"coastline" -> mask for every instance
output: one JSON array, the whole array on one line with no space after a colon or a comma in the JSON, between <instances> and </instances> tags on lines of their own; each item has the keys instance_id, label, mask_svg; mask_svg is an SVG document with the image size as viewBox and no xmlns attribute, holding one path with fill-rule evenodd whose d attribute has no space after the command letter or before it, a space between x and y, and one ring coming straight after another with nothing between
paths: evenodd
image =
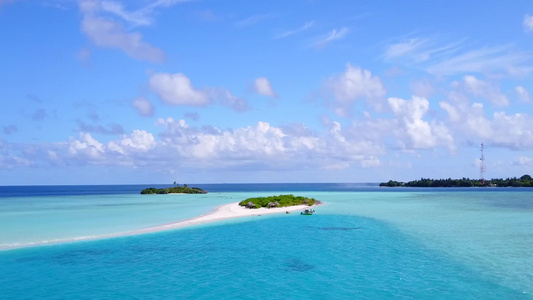
<instances>
[{"instance_id":1,"label":"coastline","mask_svg":"<svg viewBox=\"0 0 533 300\"><path fill-rule=\"evenodd\" d=\"M263 215L284 213L288 212L301 211L310 207L320 206L324 203L317 200L314 205L310 206L306 205L302 205L274 208L269 208L249 209L239 205L238 202L231 203L218 206L212 211L202 215L192 218L155 226L123 232L94 236L87 236L71 238L49 240L39 242L21 243L4 248L0 248L0 251L10 250L30 247L59 244L72 242L96 240L110 238L122 237L172 230L202 224L220 221L230 219L259 216Z\"/></svg>"}]
</instances>

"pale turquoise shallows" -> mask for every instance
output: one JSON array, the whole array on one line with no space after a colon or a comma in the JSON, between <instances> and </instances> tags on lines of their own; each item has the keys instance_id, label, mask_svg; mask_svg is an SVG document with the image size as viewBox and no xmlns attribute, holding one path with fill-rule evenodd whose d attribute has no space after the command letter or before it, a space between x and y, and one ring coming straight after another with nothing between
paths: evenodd
<instances>
[{"instance_id":1,"label":"pale turquoise shallows","mask_svg":"<svg viewBox=\"0 0 533 300\"><path fill-rule=\"evenodd\" d=\"M300 299L533 299L533 260L530 249L533 245L533 191L525 189L423 189L335 188L326 184L319 186L315 184L263 191L260 185L254 189L237 185L204 195L162 195L144 196L133 194L0 197L0 243L4 249L0 254L0 299ZM21 243L38 243L57 239L66 240L138 229L188 218L208 212L218 205L238 201L250 196L290 193L318 198L326 203L312 216L301 216L296 213L245 218L144 235L5 250Z\"/></svg>"}]
</instances>

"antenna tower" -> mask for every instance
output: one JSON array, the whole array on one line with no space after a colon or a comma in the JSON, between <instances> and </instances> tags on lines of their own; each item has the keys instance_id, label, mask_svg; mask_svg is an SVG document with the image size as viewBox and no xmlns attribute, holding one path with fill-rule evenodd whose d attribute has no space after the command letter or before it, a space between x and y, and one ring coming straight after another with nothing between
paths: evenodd
<instances>
[{"instance_id":1,"label":"antenna tower","mask_svg":"<svg viewBox=\"0 0 533 300\"><path fill-rule=\"evenodd\" d=\"M484 174L485 176L486 168L485 164L484 149L484 145L485 144L481 143L481 149L480 166L480 179L483 183L485 181Z\"/></svg>"}]
</instances>

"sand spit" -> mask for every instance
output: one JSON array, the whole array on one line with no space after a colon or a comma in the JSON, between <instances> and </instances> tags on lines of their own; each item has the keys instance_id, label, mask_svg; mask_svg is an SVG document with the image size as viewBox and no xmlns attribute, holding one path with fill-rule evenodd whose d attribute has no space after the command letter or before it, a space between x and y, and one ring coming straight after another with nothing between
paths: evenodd
<instances>
[{"instance_id":1,"label":"sand spit","mask_svg":"<svg viewBox=\"0 0 533 300\"><path fill-rule=\"evenodd\" d=\"M236 218L259 216L263 215L298 211L302 211L311 206L303 205L275 208L270 208L248 209L239 205L237 201L234 203L226 204L219 206L213 211L209 213L193 218L156 226L141 229L118 233L94 236L87 236L64 239L57 239L45 241L29 243L24 243L8 245L0 245L0 251L5 250L28 247L63 243L81 241L95 240L99 239L119 237L156 232L181 228L201 224ZM317 201L314 206L321 205L321 202Z\"/></svg>"}]
</instances>

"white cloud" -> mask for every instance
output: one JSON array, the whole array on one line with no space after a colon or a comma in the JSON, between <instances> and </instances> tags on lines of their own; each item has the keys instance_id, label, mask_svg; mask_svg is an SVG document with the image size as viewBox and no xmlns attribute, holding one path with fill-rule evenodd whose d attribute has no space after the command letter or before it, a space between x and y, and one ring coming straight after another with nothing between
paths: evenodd
<instances>
[{"instance_id":1,"label":"white cloud","mask_svg":"<svg viewBox=\"0 0 533 300\"><path fill-rule=\"evenodd\" d=\"M491 126L492 132L491 138L495 144L506 147L517 149L524 147L533 147L533 120L529 115L518 113L509 115L503 112L494 112Z\"/></svg>"},{"instance_id":2,"label":"white cloud","mask_svg":"<svg viewBox=\"0 0 533 300\"><path fill-rule=\"evenodd\" d=\"M516 88L515 86L515 91L519 100L526 103L531 103L532 101L532 100L528 91L527 90L527 89L522 86L517 86Z\"/></svg>"},{"instance_id":3,"label":"white cloud","mask_svg":"<svg viewBox=\"0 0 533 300\"><path fill-rule=\"evenodd\" d=\"M462 41L447 44L443 46L437 46L433 40L426 38L410 38L410 39L387 46L383 58L387 61L402 62L408 65L423 65L428 63L432 63L446 57L453 56L455 52L457 52Z\"/></svg>"},{"instance_id":4,"label":"white cloud","mask_svg":"<svg viewBox=\"0 0 533 300\"><path fill-rule=\"evenodd\" d=\"M155 140L152 134L147 132L143 130L135 130L129 135L123 135L119 141L110 141L108 144L108 148L113 151L123 154L129 151L136 151L145 152L154 148L155 148L156 144Z\"/></svg>"},{"instance_id":5,"label":"white cloud","mask_svg":"<svg viewBox=\"0 0 533 300\"><path fill-rule=\"evenodd\" d=\"M156 120L157 125L167 128L161 136L161 144L163 148L173 151L178 157L191 162L196 161L195 165L205 165L216 166L231 165L235 166L251 164L270 169L285 168L289 166L321 168L326 169L333 165L349 167L352 162L370 167L378 165L377 155L383 154L384 148L370 140L359 138L354 129L350 128L343 130L339 123L333 122L328 125L329 129L321 136L314 134L303 126L297 125L281 128L274 127L263 121L251 126L224 131L217 128L204 128L200 129L191 127L183 120L175 120L171 118Z\"/></svg>"},{"instance_id":6,"label":"white cloud","mask_svg":"<svg viewBox=\"0 0 533 300\"><path fill-rule=\"evenodd\" d=\"M418 38L414 38L404 42L402 42L391 45L388 47L385 53L385 58L389 59L399 57L405 56L409 54L413 54L414 52L418 50L427 43L427 40L422 39ZM417 60L425 60L429 57L426 55L416 54L414 55L420 58Z\"/></svg>"},{"instance_id":7,"label":"white cloud","mask_svg":"<svg viewBox=\"0 0 533 300\"><path fill-rule=\"evenodd\" d=\"M446 76L464 73L489 73L500 72L509 75L521 75L528 74L532 69L527 63L530 59L530 55L513 49L508 46L501 46L497 47L486 47L479 49L471 50L457 54L446 56L442 58L430 61L426 69L428 73L436 75Z\"/></svg>"},{"instance_id":8,"label":"white cloud","mask_svg":"<svg viewBox=\"0 0 533 300\"><path fill-rule=\"evenodd\" d=\"M229 90L222 88L208 88L196 89L189 78L183 74L179 73L174 74L162 73L154 73L149 80L149 86L163 101L169 104L174 105L205 106L212 103L216 103L230 107L236 111L242 112L249 109L247 101L232 94Z\"/></svg>"},{"instance_id":9,"label":"white cloud","mask_svg":"<svg viewBox=\"0 0 533 300\"><path fill-rule=\"evenodd\" d=\"M334 29L326 35L319 38L313 45L314 47L318 48L322 48L334 41L342 39L348 34L349 30L347 27L343 27L339 29Z\"/></svg>"},{"instance_id":10,"label":"white cloud","mask_svg":"<svg viewBox=\"0 0 533 300\"><path fill-rule=\"evenodd\" d=\"M346 71L342 74L326 81L325 86L328 91L333 95L334 101L333 105L337 113L342 116L348 116L350 113L351 107L354 102L360 99L365 99L377 108L379 105L378 101L385 97L386 91L379 77L373 76L370 71L361 69L360 67L353 67L349 64L347 64Z\"/></svg>"},{"instance_id":11,"label":"white cloud","mask_svg":"<svg viewBox=\"0 0 533 300\"><path fill-rule=\"evenodd\" d=\"M533 16L527 15L525 15L524 18L523 23L524 29L528 32L529 32L533 31Z\"/></svg>"},{"instance_id":12,"label":"white cloud","mask_svg":"<svg viewBox=\"0 0 533 300\"><path fill-rule=\"evenodd\" d=\"M70 156L77 157L85 157L94 160L98 160L103 159L105 149L104 145L95 139L88 133L80 133L79 138L77 139L70 138L68 142L68 152Z\"/></svg>"},{"instance_id":13,"label":"white cloud","mask_svg":"<svg viewBox=\"0 0 533 300\"><path fill-rule=\"evenodd\" d=\"M27 167L32 166L35 164L33 161L23 157L17 156L6 156L0 155L0 170L3 169L11 169L21 167Z\"/></svg>"},{"instance_id":14,"label":"white cloud","mask_svg":"<svg viewBox=\"0 0 533 300\"><path fill-rule=\"evenodd\" d=\"M164 55L163 51L144 42L140 33L129 33L119 24L115 22L91 15L87 15L83 18L82 25L82 30L97 46L120 49L130 56L136 59L157 62L164 60Z\"/></svg>"},{"instance_id":15,"label":"white cloud","mask_svg":"<svg viewBox=\"0 0 533 300\"><path fill-rule=\"evenodd\" d=\"M315 21L309 21L311 22L307 22L301 27L293 30L289 30L282 33L276 36L277 39L284 38L285 38L309 29L313 26Z\"/></svg>"},{"instance_id":16,"label":"white cloud","mask_svg":"<svg viewBox=\"0 0 533 300\"><path fill-rule=\"evenodd\" d=\"M151 76L149 82L150 87L161 99L169 104L176 105L185 105L200 106L207 105L210 101L209 94L205 91L195 89L190 80L190 79L183 74L179 73L175 74L161 73L156 73Z\"/></svg>"},{"instance_id":17,"label":"white cloud","mask_svg":"<svg viewBox=\"0 0 533 300\"><path fill-rule=\"evenodd\" d=\"M156 6L149 6L136 12L132 13L126 11L120 2L89 0L82 0L79 4L80 10L83 14L83 18L81 26L82 30L96 46L102 47L120 49L130 56L136 59L157 62L163 61L165 56L163 51L143 41L143 36L138 32L128 32L120 22L108 17L101 16L102 12L106 12L111 13L134 25L147 25L152 24L148 16ZM160 3L159 6L165 5Z\"/></svg>"},{"instance_id":18,"label":"white cloud","mask_svg":"<svg viewBox=\"0 0 533 300\"><path fill-rule=\"evenodd\" d=\"M113 1L109 1L101 0L103 1L93 0L82 0L86 2L91 1L93 4L93 11L98 9L104 12L110 13L114 15L119 17L130 24L136 26L145 26L152 25L154 21L153 22L152 16L155 10L160 7L167 7L177 3L186 2L189 0L169 0L149 1L151 3L137 10L132 11L128 11L124 6L123 2Z\"/></svg>"},{"instance_id":19,"label":"white cloud","mask_svg":"<svg viewBox=\"0 0 533 300\"><path fill-rule=\"evenodd\" d=\"M118 2L110 1L101 1L100 6L101 9L106 12L112 13L118 16L124 20L135 25L140 25L144 26L149 25L153 22L149 17L147 12L142 10L131 12L127 11L124 7L122 3Z\"/></svg>"},{"instance_id":20,"label":"white cloud","mask_svg":"<svg viewBox=\"0 0 533 300\"><path fill-rule=\"evenodd\" d=\"M417 149L425 149L432 148L436 146L447 146L453 148L453 138L447 127L444 124L434 121L430 123L424 120L423 117L429 109L429 101L424 98L415 96L410 100L405 100L398 98L389 98L388 103L398 121L398 126L395 131L401 142L403 147ZM402 139L406 134L409 139Z\"/></svg>"},{"instance_id":21,"label":"white cloud","mask_svg":"<svg viewBox=\"0 0 533 300\"><path fill-rule=\"evenodd\" d=\"M402 41L388 46L384 52L383 57L386 61L403 64L411 68L418 68L433 75L442 76L449 76L467 73L474 73L520 76L526 75L532 71L530 64L531 55L523 51L520 51L511 45L502 45L490 47L476 48L465 44L465 40L461 40L445 44L440 46L437 41L425 38L412 38L406 41Z\"/></svg>"},{"instance_id":22,"label":"white cloud","mask_svg":"<svg viewBox=\"0 0 533 300\"><path fill-rule=\"evenodd\" d=\"M470 106L463 104L455 105L445 102L441 102L441 108L445 109L448 113L456 134L456 138L463 139L466 141L479 140L483 141L494 146L515 149L533 148L533 119L529 115L520 113L512 114L508 114L504 112L497 112L493 113L492 118L487 117L482 103L475 103Z\"/></svg>"},{"instance_id":23,"label":"white cloud","mask_svg":"<svg viewBox=\"0 0 533 300\"><path fill-rule=\"evenodd\" d=\"M495 106L508 106L509 102L508 98L504 94L500 92L499 88L485 81L478 79L473 76L469 75L464 77L464 84L468 92L469 92L476 96L481 97L485 99Z\"/></svg>"},{"instance_id":24,"label":"white cloud","mask_svg":"<svg viewBox=\"0 0 533 300\"><path fill-rule=\"evenodd\" d=\"M269 80L265 77L261 77L254 80L254 91L259 94L262 95L276 98L277 96L271 85Z\"/></svg>"},{"instance_id":25,"label":"white cloud","mask_svg":"<svg viewBox=\"0 0 533 300\"><path fill-rule=\"evenodd\" d=\"M154 112L154 108L151 102L144 98L140 97L135 99L134 99L131 104L138 112L140 115L145 116L153 116Z\"/></svg>"},{"instance_id":26,"label":"white cloud","mask_svg":"<svg viewBox=\"0 0 533 300\"><path fill-rule=\"evenodd\" d=\"M443 101L439 103L439 106L448 113L448 116L452 122L457 122L461 120L462 119L462 115L461 114L457 109L456 107L455 107L451 104L445 101Z\"/></svg>"}]
</instances>

